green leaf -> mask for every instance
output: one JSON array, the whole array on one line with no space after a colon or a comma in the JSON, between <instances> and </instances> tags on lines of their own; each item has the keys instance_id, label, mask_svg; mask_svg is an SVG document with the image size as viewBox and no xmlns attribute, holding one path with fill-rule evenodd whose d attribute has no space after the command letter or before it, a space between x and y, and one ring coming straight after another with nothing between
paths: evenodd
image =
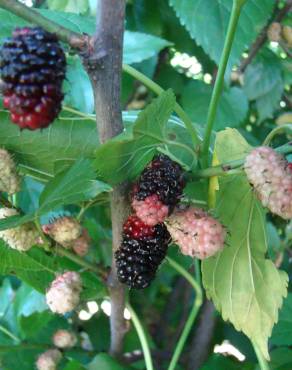
<instances>
[{"instance_id":1,"label":"green leaf","mask_svg":"<svg viewBox=\"0 0 292 370\"><path fill-rule=\"evenodd\" d=\"M0 267L0 274L6 275L7 274L17 275L21 279L38 291L42 293L45 291L49 284L54 278L54 274L56 269L50 258L44 255L45 254L40 255L41 251L36 250L31 250L26 253L21 253L6 246L2 240L0 240L0 258L1 262Z\"/></svg>"},{"instance_id":2,"label":"green leaf","mask_svg":"<svg viewBox=\"0 0 292 370\"><path fill-rule=\"evenodd\" d=\"M0 220L0 230L4 230L16 227L26 223L34 220L35 215L33 214L28 214L23 216L21 215L13 216L3 219Z\"/></svg>"},{"instance_id":3,"label":"green leaf","mask_svg":"<svg viewBox=\"0 0 292 370\"><path fill-rule=\"evenodd\" d=\"M269 50L267 50L258 55L254 62L247 67L244 77L244 90L249 100L255 100L260 122L267 118L273 117L274 110L278 107L283 92L284 86L282 75L282 67L279 58Z\"/></svg>"},{"instance_id":4,"label":"green leaf","mask_svg":"<svg viewBox=\"0 0 292 370\"><path fill-rule=\"evenodd\" d=\"M195 0L191 1L187 0L169 0L181 22L186 28L199 45L201 45L207 54L219 65L219 61L221 56L232 6L232 0L222 0L224 1L212 0L207 1ZM248 0L244 6L241 13L238 26L236 32L234 41L229 59L228 68L229 72L233 66L238 63L241 58L242 54L255 39L258 33L267 22L274 7L274 2L270 0Z\"/></svg>"},{"instance_id":5,"label":"green leaf","mask_svg":"<svg viewBox=\"0 0 292 370\"><path fill-rule=\"evenodd\" d=\"M33 176L38 178L47 180L55 175L59 163L73 163L81 157L90 158L94 158L94 152L99 144L97 130L95 122L76 118L60 117L47 129L35 131L20 131L18 127L11 123L8 112L2 110L0 113L0 145L13 152L17 161L21 166L21 168Z\"/></svg>"},{"instance_id":6,"label":"green leaf","mask_svg":"<svg viewBox=\"0 0 292 370\"><path fill-rule=\"evenodd\" d=\"M292 350L288 348L284 347L282 348L278 348L272 351L271 356L272 357L271 364L271 369L276 370L289 370L291 369L292 357Z\"/></svg>"},{"instance_id":7,"label":"green leaf","mask_svg":"<svg viewBox=\"0 0 292 370\"><path fill-rule=\"evenodd\" d=\"M95 357L91 363L87 365L87 369L90 370L95 370L99 369L106 370L125 370L129 369L129 367L120 365L119 363L115 361L112 357L107 354L103 353L96 355Z\"/></svg>"},{"instance_id":8,"label":"green leaf","mask_svg":"<svg viewBox=\"0 0 292 370\"><path fill-rule=\"evenodd\" d=\"M219 102L214 128L217 130L223 129L227 126L232 127L238 127L245 118L248 112L248 101L242 89L237 87L234 87L224 90ZM211 98L212 90L213 90L212 86L200 81L189 82L183 91L182 98L182 104L187 113L189 114L193 121L202 125L206 125L207 114Z\"/></svg>"},{"instance_id":9,"label":"green leaf","mask_svg":"<svg viewBox=\"0 0 292 370\"><path fill-rule=\"evenodd\" d=\"M130 64L140 62L150 58L158 53L162 49L172 44L158 37L137 32L126 31L124 35L124 62ZM94 34L95 30L95 17L86 17L71 13L42 9L37 9L41 14L51 20L77 33L86 33L90 35ZM29 24L6 10L0 9L0 20L1 24L0 35L0 43L2 38L11 36L12 30L17 26L24 26Z\"/></svg>"},{"instance_id":10,"label":"green leaf","mask_svg":"<svg viewBox=\"0 0 292 370\"><path fill-rule=\"evenodd\" d=\"M102 146L97 150L95 164L99 177L112 184L120 182L126 179L129 180L137 176L151 159L156 150L158 149L169 155L187 168L191 168L196 165L196 154L193 152L191 144L189 144L189 136L183 127L178 124L173 124L167 125L175 103L175 98L172 92L169 90L158 97L143 111L139 115L133 127ZM180 140L181 130L185 133L184 140Z\"/></svg>"},{"instance_id":11,"label":"green leaf","mask_svg":"<svg viewBox=\"0 0 292 370\"><path fill-rule=\"evenodd\" d=\"M284 303L279 315L279 322L275 325L272 336L271 341L272 344L279 346L283 346L287 345L288 346L292 345L292 318L291 314L292 310L292 293L289 293L287 299L285 299Z\"/></svg>"},{"instance_id":12,"label":"green leaf","mask_svg":"<svg viewBox=\"0 0 292 370\"><path fill-rule=\"evenodd\" d=\"M34 337L43 327L47 325L49 321L53 318L52 314L48 312L48 307L45 301L44 295L36 291L29 286L23 283L17 291L14 303L14 308L18 323L19 328L21 333L24 338Z\"/></svg>"},{"instance_id":13,"label":"green leaf","mask_svg":"<svg viewBox=\"0 0 292 370\"><path fill-rule=\"evenodd\" d=\"M35 313L40 313L47 310L49 308L46 304L44 295L31 288L31 287L24 283L23 283L17 292L14 303L14 308L18 317L25 316L29 316Z\"/></svg>"},{"instance_id":14,"label":"green leaf","mask_svg":"<svg viewBox=\"0 0 292 370\"><path fill-rule=\"evenodd\" d=\"M103 192L108 192L112 190L110 186L100 181L94 180L97 178L91 161L86 159L80 159L68 169L56 175L46 186L40 196L40 207L37 211L38 215L43 214L57 207L72 204L76 204L94 198L99 194Z\"/></svg>"},{"instance_id":15,"label":"green leaf","mask_svg":"<svg viewBox=\"0 0 292 370\"><path fill-rule=\"evenodd\" d=\"M130 64L134 63L138 63L146 59L148 59L154 56L162 49L172 44L161 38L146 34L138 32L133 32L127 31L129 32L125 32L124 41L125 45L123 59L124 63Z\"/></svg>"},{"instance_id":16,"label":"green leaf","mask_svg":"<svg viewBox=\"0 0 292 370\"><path fill-rule=\"evenodd\" d=\"M92 86L88 76L78 55L73 57L67 58L67 63L66 80L64 81L65 99L65 104L73 107L80 111L87 113L93 113L94 109L94 98Z\"/></svg>"},{"instance_id":17,"label":"green leaf","mask_svg":"<svg viewBox=\"0 0 292 370\"><path fill-rule=\"evenodd\" d=\"M202 264L203 281L208 297L212 299L216 307L222 314L223 319L231 322L237 330L243 331L248 337L258 345L265 357L269 358L267 346L268 338L271 334L273 326L278 318L278 311L282 304L283 298L287 293L287 276L285 272L279 271L271 261L265 258L267 248L264 212L244 175L236 175L223 178L220 182L220 190L218 196L217 214L220 220L227 228L230 234L224 250L213 257L206 259ZM236 130L228 129L217 134L215 150L220 162L234 160L244 156L251 149Z\"/></svg>"},{"instance_id":18,"label":"green leaf","mask_svg":"<svg viewBox=\"0 0 292 370\"><path fill-rule=\"evenodd\" d=\"M70 360L70 361L64 368L64 370L85 370L85 367L78 362L79 361L74 360Z\"/></svg>"},{"instance_id":19,"label":"green leaf","mask_svg":"<svg viewBox=\"0 0 292 370\"><path fill-rule=\"evenodd\" d=\"M80 14L85 13L88 9L88 0L48 0L48 5L51 10L55 10L59 11L70 12Z\"/></svg>"},{"instance_id":20,"label":"green leaf","mask_svg":"<svg viewBox=\"0 0 292 370\"><path fill-rule=\"evenodd\" d=\"M250 370L254 370L254 365L252 364L243 363L231 358L216 354L217 355L212 355L208 360L206 364L205 364L199 369L202 370Z\"/></svg>"},{"instance_id":21,"label":"green leaf","mask_svg":"<svg viewBox=\"0 0 292 370\"><path fill-rule=\"evenodd\" d=\"M7 278L5 278L0 289L0 321L5 315L7 310L11 304L14 298L14 292L9 279Z\"/></svg>"}]
</instances>

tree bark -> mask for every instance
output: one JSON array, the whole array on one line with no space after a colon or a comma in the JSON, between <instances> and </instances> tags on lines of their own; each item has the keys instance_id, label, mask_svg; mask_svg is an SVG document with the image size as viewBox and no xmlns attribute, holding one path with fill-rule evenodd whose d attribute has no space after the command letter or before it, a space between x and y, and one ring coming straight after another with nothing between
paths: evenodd
<instances>
[{"instance_id":1,"label":"tree bark","mask_svg":"<svg viewBox=\"0 0 292 370\"><path fill-rule=\"evenodd\" d=\"M209 355L211 343L213 338L213 332L216 324L215 311L213 303L209 300L205 300L203 305L201 311L198 323L195 329L195 333L190 347L188 365L187 370L199 370Z\"/></svg>"},{"instance_id":2,"label":"tree bark","mask_svg":"<svg viewBox=\"0 0 292 370\"><path fill-rule=\"evenodd\" d=\"M120 103L122 60L125 8L125 4L124 0L97 0L97 12L96 33L90 42L89 55L84 55L84 64L88 72L93 86L95 98L95 105L98 131L101 143L106 142L123 131L122 113ZM123 347L123 339L126 331L126 327L124 319L125 297L125 292L123 286L118 282L115 263L113 257L112 269L108 281L108 285L111 301L111 314L110 318L111 330L111 342L110 353L117 358L121 354ZM112 221L113 243L112 247L113 253L117 250L120 244L122 232L122 226L128 211L128 202L125 184L115 187L111 195L111 213Z\"/></svg>"}]
</instances>

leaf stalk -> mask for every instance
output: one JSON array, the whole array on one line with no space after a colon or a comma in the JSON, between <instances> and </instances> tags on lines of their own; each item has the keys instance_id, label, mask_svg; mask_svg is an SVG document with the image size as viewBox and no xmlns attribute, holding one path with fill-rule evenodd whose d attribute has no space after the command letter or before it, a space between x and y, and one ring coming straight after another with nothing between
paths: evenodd
<instances>
[{"instance_id":1,"label":"leaf stalk","mask_svg":"<svg viewBox=\"0 0 292 370\"><path fill-rule=\"evenodd\" d=\"M212 94L207 116L207 120L203 143L202 150L202 164L203 168L207 167L209 162L208 155L211 138L212 131L215 121L217 110L223 87L224 83L224 78L226 69L232 46L241 11L242 7L246 0L234 0L233 4L226 37L222 54L219 65L218 72L214 87Z\"/></svg>"}]
</instances>

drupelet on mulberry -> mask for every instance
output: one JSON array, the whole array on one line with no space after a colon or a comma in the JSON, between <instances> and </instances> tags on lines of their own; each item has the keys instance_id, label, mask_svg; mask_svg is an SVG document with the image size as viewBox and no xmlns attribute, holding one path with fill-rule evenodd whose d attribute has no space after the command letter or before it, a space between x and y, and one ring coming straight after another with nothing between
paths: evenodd
<instances>
[{"instance_id":1,"label":"drupelet on mulberry","mask_svg":"<svg viewBox=\"0 0 292 370\"><path fill-rule=\"evenodd\" d=\"M65 75L66 62L65 55L61 47L55 34L50 33L39 27L30 28L25 27L15 29L11 38L5 40L0 52L0 65L1 77L4 82L4 88L3 92L4 98L3 103L5 108L9 109L12 122L16 124L22 129L26 128L32 130L49 126L58 115L61 109L61 103L63 99L62 89L62 85Z\"/></svg>"}]
</instances>

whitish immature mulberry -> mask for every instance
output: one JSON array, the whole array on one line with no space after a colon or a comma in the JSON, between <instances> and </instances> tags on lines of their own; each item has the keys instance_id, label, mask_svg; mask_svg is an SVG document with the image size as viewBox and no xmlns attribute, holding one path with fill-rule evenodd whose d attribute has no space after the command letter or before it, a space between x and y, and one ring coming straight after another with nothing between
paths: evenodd
<instances>
[{"instance_id":1,"label":"whitish immature mulberry","mask_svg":"<svg viewBox=\"0 0 292 370\"><path fill-rule=\"evenodd\" d=\"M63 329L59 329L61 330L56 331L53 337L53 342L56 347L61 348L70 348L75 346L77 342L77 338L75 334L73 332Z\"/></svg>"},{"instance_id":2,"label":"whitish immature mulberry","mask_svg":"<svg viewBox=\"0 0 292 370\"><path fill-rule=\"evenodd\" d=\"M0 238L2 238L10 248L15 249L19 251L26 251L30 249L34 245L37 243L38 236L38 232L33 223L26 223L28 224L21 225L14 228L9 229L0 231ZM18 215L18 213L15 209L7 208L0 208L0 219L2 219L13 216Z\"/></svg>"},{"instance_id":3,"label":"whitish immature mulberry","mask_svg":"<svg viewBox=\"0 0 292 370\"><path fill-rule=\"evenodd\" d=\"M226 232L225 228L221 224L221 223L212 217L206 212L199 208L191 207L185 210L181 210L177 209L166 221L167 228L173 240L179 247L182 253L182 254L201 259L207 258L215 254L224 247Z\"/></svg>"},{"instance_id":4,"label":"whitish immature mulberry","mask_svg":"<svg viewBox=\"0 0 292 370\"><path fill-rule=\"evenodd\" d=\"M66 248L71 248L74 241L79 238L82 234L82 227L78 221L75 218L66 216L55 219L52 223L42 226L43 231L47 234L59 244Z\"/></svg>"},{"instance_id":5,"label":"whitish immature mulberry","mask_svg":"<svg viewBox=\"0 0 292 370\"><path fill-rule=\"evenodd\" d=\"M60 314L64 314L71 311L75 309L79 303L80 299L80 295L82 288L82 284L80 276L77 272L69 271L59 276L53 281L46 294L46 301L48 305L52 312Z\"/></svg>"},{"instance_id":6,"label":"whitish immature mulberry","mask_svg":"<svg viewBox=\"0 0 292 370\"><path fill-rule=\"evenodd\" d=\"M288 163L282 155L276 152L272 148L266 147L258 147L251 151L251 152L246 158L244 167L248 180L253 186L258 197L264 206L268 208L273 213L278 215L284 219L288 219L292 218L292 174Z\"/></svg>"},{"instance_id":7,"label":"whitish immature mulberry","mask_svg":"<svg viewBox=\"0 0 292 370\"><path fill-rule=\"evenodd\" d=\"M282 28L281 24L277 22L272 22L267 31L267 36L269 40L269 41L278 42L281 40L281 36Z\"/></svg>"},{"instance_id":8,"label":"whitish immature mulberry","mask_svg":"<svg viewBox=\"0 0 292 370\"><path fill-rule=\"evenodd\" d=\"M19 191L20 189L20 176L18 175L16 166L13 160L11 155L4 149L0 149L0 191L6 192L9 194L13 194Z\"/></svg>"},{"instance_id":9,"label":"whitish immature mulberry","mask_svg":"<svg viewBox=\"0 0 292 370\"><path fill-rule=\"evenodd\" d=\"M139 218L145 223L152 226L164 221L165 218L172 212L174 208L179 202L181 198L185 184L183 178L183 171L180 165L169 158L165 155L160 154L155 157L143 171L137 183L134 187L133 194L132 206Z\"/></svg>"},{"instance_id":10,"label":"whitish immature mulberry","mask_svg":"<svg viewBox=\"0 0 292 370\"><path fill-rule=\"evenodd\" d=\"M36 362L36 368L39 370L56 370L57 368L58 363L61 361L62 355L60 351L56 349L50 349L43 353L39 355L39 356Z\"/></svg>"},{"instance_id":11,"label":"whitish immature mulberry","mask_svg":"<svg viewBox=\"0 0 292 370\"><path fill-rule=\"evenodd\" d=\"M61 109L61 103L63 98L62 89L62 83L65 76L65 70L66 62L65 55L61 47L55 34L50 33L39 27L31 28L26 27L15 29L12 37L5 40L0 51L0 66L1 76L4 83L3 93L4 97L3 101L4 107L10 110L12 122L16 124L21 128L26 128L32 130L40 128L44 128L54 121Z\"/></svg>"}]
</instances>

